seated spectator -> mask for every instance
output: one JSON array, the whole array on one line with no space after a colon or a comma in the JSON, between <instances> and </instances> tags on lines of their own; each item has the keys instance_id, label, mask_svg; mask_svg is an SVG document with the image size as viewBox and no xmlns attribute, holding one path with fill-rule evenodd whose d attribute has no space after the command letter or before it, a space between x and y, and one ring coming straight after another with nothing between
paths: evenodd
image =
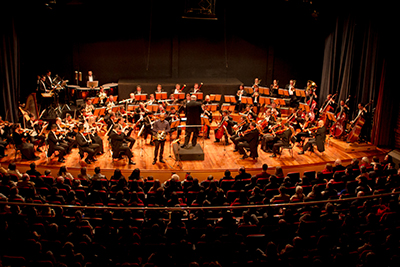
<instances>
[{"instance_id":1,"label":"seated spectator","mask_svg":"<svg viewBox=\"0 0 400 267\"><path fill-rule=\"evenodd\" d=\"M13 202L16 201L21 200L25 202L25 198L20 195L19 192L18 188L15 186L11 188L10 187L9 197L8 195L8 200L9 202Z\"/></svg>"},{"instance_id":2,"label":"seated spectator","mask_svg":"<svg viewBox=\"0 0 400 267\"><path fill-rule=\"evenodd\" d=\"M262 178L269 178L270 176L270 174L266 171L268 170L268 166L267 164L263 164L262 167L262 172L258 174L255 175L257 179Z\"/></svg>"},{"instance_id":3,"label":"seated spectator","mask_svg":"<svg viewBox=\"0 0 400 267\"><path fill-rule=\"evenodd\" d=\"M300 179L300 181L296 183L296 186L300 186L311 185L311 181L310 183L308 176L302 176Z\"/></svg>"},{"instance_id":4,"label":"seated spectator","mask_svg":"<svg viewBox=\"0 0 400 267\"><path fill-rule=\"evenodd\" d=\"M339 215L336 211L335 213L335 207L332 203L328 202L325 206L325 213L323 213L320 217L322 221L334 220L335 221L339 219Z\"/></svg>"},{"instance_id":5,"label":"seated spectator","mask_svg":"<svg viewBox=\"0 0 400 267\"><path fill-rule=\"evenodd\" d=\"M246 172L246 171L245 167L240 167L238 171L238 174L234 177L235 181L242 181L242 180L251 178L251 174Z\"/></svg>"},{"instance_id":6,"label":"seated spectator","mask_svg":"<svg viewBox=\"0 0 400 267\"><path fill-rule=\"evenodd\" d=\"M290 196L284 192L286 188L282 186L277 190L279 190L279 194L274 196L270 201L270 203L274 203L274 201L285 202L289 202L290 200Z\"/></svg>"},{"instance_id":7,"label":"seated spectator","mask_svg":"<svg viewBox=\"0 0 400 267\"><path fill-rule=\"evenodd\" d=\"M332 183L333 182L330 182L326 183L325 189L321 193L324 199L328 199L333 198L338 196L338 192L333 188Z\"/></svg>"},{"instance_id":8,"label":"seated spectator","mask_svg":"<svg viewBox=\"0 0 400 267\"><path fill-rule=\"evenodd\" d=\"M36 170L36 163L34 162L33 161L30 165L30 169L26 171L27 174L31 176L40 177L41 175L41 173L40 172Z\"/></svg>"},{"instance_id":9,"label":"seated spectator","mask_svg":"<svg viewBox=\"0 0 400 267\"><path fill-rule=\"evenodd\" d=\"M231 174L230 170L226 170L224 173L224 175L219 181L221 187L221 181L224 180L232 180L234 179Z\"/></svg>"},{"instance_id":10,"label":"seated spectator","mask_svg":"<svg viewBox=\"0 0 400 267\"><path fill-rule=\"evenodd\" d=\"M249 203L252 204L261 204L266 195L262 194L261 189L257 186L256 186L252 189L251 194L251 196L249 198Z\"/></svg>"},{"instance_id":11,"label":"seated spectator","mask_svg":"<svg viewBox=\"0 0 400 267\"><path fill-rule=\"evenodd\" d=\"M216 181L212 181L212 183L211 181L205 191L206 195L206 197L208 200L212 200L215 196L216 197L218 189L220 189L217 187L217 183Z\"/></svg>"},{"instance_id":12,"label":"seated spectator","mask_svg":"<svg viewBox=\"0 0 400 267\"><path fill-rule=\"evenodd\" d=\"M332 173L333 173L333 167L331 163L326 163L325 167L322 171L323 174Z\"/></svg>"},{"instance_id":13,"label":"seated spectator","mask_svg":"<svg viewBox=\"0 0 400 267\"><path fill-rule=\"evenodd\" d=\"M131 196L129 200L129 206L133 206L135 207L140 206L144 206L144 205L143 201L139 198L137 192L135 191L134 190L131 194Z\"/></svg>"},{"instance_id":14,"label":"seated spectator","mask_svg":"<svg viewBox=\"0 0 400 267\"><path fill-rule=\"evenodd\" d=\"M341 180L345 182L354 180L353 172L353 168L350 166L349 166L345 168L345 173L341 178Z\"/></svg>"},{"instance_id":15,"label":"seated spectator","mask_svg":"<svg viewBox=\"0 0 400 267\"><path fill-rule=\"evenodd\" d=\"M289 188L293 186L293 184L291 182L291 178L288 176L286 176L283 180L282 184L280 185L283 186L286 188Z\"/></svg>"},{"instance_id":16,"label":"seated spectator","mask_svg":"<svg viewBox=\"0 0 400 267\"><path fill-rule=\"evenodd\" d=\"M64 178L69 179L72 181L74 178L71 173L69 173L66 166L61 166L57 174L57 176L60 176Z\"/></svg>"},{"instance_id":17,"label":"seated spectator","mask_svg":"<svg viewBox=\"0 0 400 267\"><path fill-rule=\"evenodd\" d=\"M306 200L309 201L317 201L322 199L321 191L319 187L321 187L317 184L314 184L311 191L307 196Z\"/></svg>"},{"instance_id":18,"label":"seated spectator","mask_svg":"<svg viewBox=\"0 0 400 267\"><path fill-rule=\"evenodd\" d=\"M25 187L34 188L35 184L34 182L30 181L30 177L27 173L23 174L21 180L18 181L17 186L17 187L22 188L20 187Z\"/></svg>"},{"instance_id":19,"label":"seated spectator","mask_svg":"<svg viewBox=\"0 0 400 267\"><path fill-rule=\"evenodd\" d=\"M60 196L59 189L57 187L53 186L50 191L50 193L47 197L46 195L46 200L50 203L54 202L58 202L62 204L63 205L65 204L65 200L63 196L61 194Z\"/></svg>"},{"instance_id":20,"label":"seated spectator","mask_svg":"<svg viewBox=\"0 0 400 267\"><path fill-rule=\"evenodd\" d=\"M99 180L104 179L106 179L106 176L101 173L101 168L99 167L95 167L94 172L96 173L91 177L91 181Z\"/></svg>"},{"instance_id":21,"label":"seated spectator","mask_svg":"<svg viewBox=\"0 0 400 267\"><path fill-rule=\"evenodd\" d=\"M193 183L193 179L192 175L188 174L190 175L187 175L186 177L181 183L182 188L184 192L185 192L189 191L187 190L189 186L191 186Z\"/></svg>"},{"instance_id":22,"label":"seated spectator","mask_svg":"<svg viewBox=\"0 0 400 267\"><path fill-rule=\"evenodd\" d=\"M333 166L333 172L340 171L344 170L346 168L342 165L342 161L340 159L336 159Z\"/></svg>"},{"instance_id":23,"label":"seated spectator","mask_svg":"<svg viewBox=\"0 0 400 267\"><path fill-rule=\"evenodd\" d=\"M239 196L232 202L231 206L238 205L247 205L249 201L247 196L247 192L246 194L245 190L241 190L239 193Z\"/></svg>"},{"instance_id":24,"label":"seated spectator","mask_svg":"<svg viewBox=\"0 0 400 267\"><path fill-rule=\"evenodd\" d=\"M125 181L126 180L124 176L119 168L118 168L116 170L115 168L113 175L110 177L110 181L119 181L122 177Z\"/></svg>"},{"instance_id":25,"label":"seated spectator","mask_svg":"<svg viewBox=\"0 0 400 267\"><path fill-rule=\"evenodd\" d=\"M357 169L359 169L360 165L359 167L359 160L357 158L353 158L350 164L346 166L346 168L349 167L354 170Z\"/></svg>"},{"instance_id":26,"label":"seated spectator","mask_svg":"<svg viewBox=\"0 0 400 267\"><path fill-rule=\"evenodd\" d=\"M89 182L90 182L92 177L87 173L87 169L86 167L82 167L80 170L80 172L77 177L80 179L84 179Z\"/></svg>"},{"instance_id":27,"label":"seated spectator","mask_svg":"<svg viewBox=\"0 0 400 267\"><path fill-rule=\"evenodd\" d=\"M223 189L219 188L218 187L216 194L216 196L212 199L211 200L211 205L216 206L220 206L229 205L228 200Z\"/></svg>"},{"instance_id":28,"label":"seated spectator","mask_svg":"<svg viewBox=\"0 0 400 267\"><path fill-rule=\"evenodd\" d=\"M16 175L18 178L19 181L22 177L22 174L20 172L17 168L15 163L14 162L10 162L12 163L9 163L7 173ZM17 182L16 180L15 182Z\"/></svg>"},{"instance_id":29,"label":"seated spectator","mask_svg":"<svg viewBox=\"0 0 400 267\"><path fill-rule=\"evenodd\" d=\"M67 184L65 184L65 178L61 176L57 177L55 182L54 185L56 187L59 189L65 189L67 193L71 190L71 187Z\"/></svg>"},{"instance_id":30,"label":"seated spectator","mask_svg":"<svg viewBox=\"0 0 400 267\"><path fill-rule=\"evenodd\" d=\"M283 171L282 167L280 166L276 166L275 170L275 174L273 174L277 177L275 178L282 179L285 177Z\"/></svg>"},{"instance_id":31,"label":"seated spectator","mask_svg":"<svg viewBox=\"0 0 400 267\"><path fill-rule=\"evenodd\" d=\"M368 169L370 166L370 162L368 158L369 157L364 157L362 158L360 163L361 163L359 167L360 167L360 171L361 169L361 167L364 166Z\"/></svg>"},{"instance_id":32,"label":"seated spectator","mask_svg":"<svg viewBox=\"0 0 400 267\"><path fill-rule=\"evenodd\" d=\"M194 192L199 192L200 190L204 190L204 187L200 186L199 183L198 179L196 178L193 179L193 184L187 188L187 192L193 191Z\"/></svg>"},{"instance_id":33,"label":"seated spectator","mask_svg":"<svg viewBox=\"0 0 400 267\"><path fill-rule=\"evenodd\" d=\"M213 175L209 175L206 180L203 181L199 184L205 188L208 188L209 184L214 181L214 179Z\"/></svg>"},{"instance_id":34,"label":"seated spectator","mask_svg":"<svg viewBox=\"0 0 400 267\"><path fill-rule=\"evenodd\" d=\"M276 176L275 175L271 175L269 181L269 183L264 186L263 191L266 191L268 189L278 189L280 186L280 184Z\"/></svg>"},{"instance_id":35,"label":"seated spectator","mask_svg":"<svg viewBox=\"0 0 400 267\"><path fill-rule=\"evenodd\" d=\"M156 192L158 188L162 188L162 185L159 179L155 179L153 185L149 190L148 192L156 193L154 192Z\"/></svg>"},{"instance_id":36,"label":"seated spectator","mask_svg":"<svg viewBox=\"0 0 400 267\"><path fill-rule=\"evenodd\" d=\"M290 201L292 202L297 201L303 201L305 197L305 195L303 193L303 188L300 186L296 186L295 193L292 197L291 195Z\"/></svg>"},{"instance_id":37,"label":"seated spectator","mask_svg":"<svg viewBox=\"0 0 400 267\"><path fill-rule=\"evenodd\" d=\"M364 175L359 175L356 179L356 180L358 183L356 190L356 192L362 191L367 194L371 193L372 191L371 187L368 184L368 178Z\"/></svg>"}]
</instances>

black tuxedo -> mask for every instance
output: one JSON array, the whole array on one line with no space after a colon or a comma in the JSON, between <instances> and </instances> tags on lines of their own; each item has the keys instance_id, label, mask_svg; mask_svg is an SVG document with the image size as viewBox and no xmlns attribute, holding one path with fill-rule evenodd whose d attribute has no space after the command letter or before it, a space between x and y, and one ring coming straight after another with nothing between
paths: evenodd
<instances>
[{"instance_id":1,"label":"black tuxedo","mask_svg":"<svg viewBox=\"0 0 400 267\"><path fill-rule=\"evenodd\" d=\"M273 146L272 150L274 154L280 153L279 152L280 147L285 146L289 146L290 144L290 138L292 134L291 130L288 128L281 134L277 135L277 136L279 139Z\"/></svg>"},{"instance_id":2,"label":"black tuxedo","mask_svg":"<svg viewBox=\"0 0 400 267\"><path fill-rule=\"evenodd\" d=\"M99 144L94 144L89 142L88 138L84 137L82 133L78 133L76 136L76 140L77 144L78 144L80 157L83 158L84 156L84 152L87 152L88 154L87 159L92 160L93 160L94 155L95 155L100 152L101 149Z\"/></svg>"},{"instance_id":3,"label":"black tuxedo","mask_svg":"<svg viewBox=\"0 0 400 267\"><path fill-rule=\"evenodd\" d=\"M130 159L134 156L128 146L124 143L125 135L124 133L119 134L114 130L112 130L109 135L111 145L113 153L113 158L117 158L121 155L119 154L124 154Z\"/></svg>"},{"instance_id":4,"label":"black tuxedo","mask_svg":"<svg viewBox=\"0 0 400 267\"><path fill-rule=\"evenodd\" d=\"M56 151L60 152L59 153L58 157L60 158L58 159L62 159L66 152L66 147L61 144L61 140L59 140L59 139L53 131L50 131L47 138L47 142L49 146L47 154L48 158L49 157Z\"/></svg>"},{"instance_id":5,"label":"black tuxedo","mask_svg":"<svg viewBox=\"0 0 400 267\"><path fill-rule=\"evenodd\" d=\"M325 151L325 147L326 131L326 127L324 126L320 128L319 128L314 135L315 135L315 138L309 139L309 140L305 145L303 149L303 151L307 151L313 144L316 144L317 146L318 151L321 152Z\"/></svg>"},{"instance_id":6,"label":"black tuxedo","mask_svg":"<svg viewBox=\"0 0 400 267\"><path fill-rule=\"evenodd\" d=\"M245 154L244 148L249 148L250 150L250 156L254 158L258 157L257 146L258 148L258 141L259 133L257 129L253 129L242 137L240 142L237 146L240 154Z\"/></svg>"},{"instance_id":7,"label":"black tuxedo","mask_svg":"<svg viewBox=\"0 0 400 267\"><path fill-rule=\"evenodd\" d=\"M186 104L186 112L185 110L187 120L185 124L189 126L194 125L201 125L201 117L202 109L201 104L200 102L191 100L191 101ZM187 127L186 130L186 136L185 141L183 146L187 146L191 137L191 136L193 132L192 143L192 147L196 146L197 142L197 138L199 133L199 127Z\"/></svg>"}]
</instances>

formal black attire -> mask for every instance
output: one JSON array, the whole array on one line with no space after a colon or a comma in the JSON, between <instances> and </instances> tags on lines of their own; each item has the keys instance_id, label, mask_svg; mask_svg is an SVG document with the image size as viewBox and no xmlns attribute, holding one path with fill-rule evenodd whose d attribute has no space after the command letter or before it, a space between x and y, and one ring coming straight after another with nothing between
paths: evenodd
<instances>
[{"instance_id":1,"label":"formal black attire","mask_svg":"<svg viewBox=\"0 0 400 267\"><path fill-rule=\"evenodd\" d=\"M232 128L236 123L231 116L225 116L227 117L223 117L223 121L221 121L220 126L215 129L214 130L215 134L221 129L222 125L226 122L226 132L224 129L224 135L227 144L229 143L228 141L228 134L232 135L233 133L233 128ZM219 142L221 140L217 138L214 139L216 139L215 142ZM227 131L228 133L227 135Z\"/></svg>"},{"instance_id":2,"label":"formal black attire","mask_svg":"<svg viewBox=\"0 0 400 267\"><path fill-rule=\"evenodd\" d=\"M202 111L201 102L190 100L186 105L186 119L187 117L186 125L188 126L197 125L201 125L201 115ZM193 148L195 146L196 146L199 133L199 127L186 127L186 134L185 141L183 146L187 146L192 135L193 135L192 139L191 139Z\"/></svg>"},{"instance_id":3,"label":"formal black attire","mask_svg":"<svg viewBox=\"0 0 400 267\"><path fill-rule=\"evenodd\" d=\"M272 148L273 155L274 154L279 154L280 147L285 146L289 146L290 144L290 140L292 133L292 132L289 127L282 133L277 135L278 139L280 139L275 142Z\"/></svg>"},{"instance_id":4,"label":"formal black attire","mask_svg":"<svg viewBox=\"0 0 400 267\"><path fill-rule=\"evenodd\" d=\"M61 161L66 153L66 147L61 144L62 140L59 139L56 134L52 131L50 131L47 138L47 142L49 146L47 154L48 157L52 157L50 156L56 151L60 152L59 153L58 157L60 161Z\"/></svg>"},{"instance_id":5,"label":"formal black attire","mask_svg":"<svg viewBox=\"0 0 400 267\"><path fill-rule=\"evenodd\" d=\"M307 142L303 148L303 151L307 151L310 147L311 149L314 144L318 145L317 146L318 151L321 152L325 151L325 147L326 131L326 127L324 126L318 129L314 135L315 135L315 138L312 138Z\"/></svg>"},{"instance_id":6,"label":"formal black attire","mask_svg":"<svg viewBox=\"0 0 400 267\"><path fill-rule=\"evenodd\" d=\"M87 138L82 134L84 133L79 133L76 135L76 139L79 149L79 153L81 158L85 157L84 156L84 152L86 152L88 153L87 160L93 160L95 155L98 153L99 153L100 149L101 149L99 144L97 144L89 142L88 138Z\"/></svg>"},{"instance_id":7,"label":"formal black attire","mask_svg":"<svg viewBox=\"0 0 400 267\"><path fill-rule=\"evenodd\" d=\"M248 129L250 124L248 122L244 122L238 129L234 135L231 135L230 139L234 144L234 149L237 150L238 150L237 144L238 145L242 140L242 136L241 134Z\"/></svg>"},{"instance_id":8,"label":"formal black attire","mask_svg":"<svg viewBox=\"0 0 400 267\"><path fill-rule=\"evenodd\" d=\"M249 148L250 150L250 157L257 158L258 156L257 148L258 146L258 141L259 133L257 129L253 129L242 137L241 137L240 141L237 145L238 150L241 155L245 155L245 157L247 157L246 153L244 149L245 148Z\"/></svg>"},{"instance_id":9,"label":"formal black attire","mask_svg":"<svg viewBox=\"0 0 400 267\"><path fill-rule=\"evenodd\" d=\"M109 136L112 149L113 153L113 158L117 158L124 154L130 159L134 156L133 155L131 151L124 141L125 137L125 135L124 133L118 134L114 129L110 132Z\"/></svg>"}]
</instances>

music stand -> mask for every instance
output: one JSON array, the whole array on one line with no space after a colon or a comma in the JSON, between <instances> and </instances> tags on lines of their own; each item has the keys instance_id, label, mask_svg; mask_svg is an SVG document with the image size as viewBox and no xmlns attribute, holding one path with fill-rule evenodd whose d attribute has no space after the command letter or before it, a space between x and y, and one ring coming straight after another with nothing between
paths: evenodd
<instances>
[{"instance_id":1,"label":"music stand","mask_svg":"<svg viewBox=\"0 0 400 267\"><path fill-rule=\"evenodd\" d=\"M207 109L208 107L211 112L212 112L217 110L218 106L218 104L206 104L205 106Z\"/></svg>"},{"instance_id":2,"label":"music stand","mask_svg":"<svg viewBox=\"0 0 400 267\"><path fill-rule=\"evenodd\" d=\"M132 111L130 112L134 111L136 111L134 110L140 106L138 105L131 104L127 106L127 111Z\"/></svg>"},{"instance_id":3,"label":"music stand","mask_svg":"<svg viewBox=\"0 0 400 267\"><path fill-rule=\"evenodd\" d=\"M210 94L210 101L220 102L222 95L220 94Z\"/></svg>"},{"instance_id":4,"label":"music stand","mask_svg":"<svg viewBox=\"0 0 400 267\"><path fill-rule=\"evenodd\" d=\"M91 88L95 88L98 87L99 81L87 81L87 87Z\"/></svg>"},{"instance_id":5,"label":"music stand","mask_svg":"<svg viewBox=\"0 0 400 267\"><path fill-rule=\"evenodd\" d=\"M299 103L299 108L307 112L307 113L310 112L310 108L308 104L304 103Z\"/></svg>"},{"instance_id":6,"label":"music stand","mask_svg":"<svg viewBox=\"0 0 400 267\"><path fill-rule=\"evenodd\" d=\"M241 99L241 103L244 104L248 104L252 105L253 103L253 99L250 97L246 96L242 96Z\"/></svg>"},{"instance_id":7,"label":"music stand","mask_svg":"<svg viewBox=\"0 0 400 267\"><path fill-rule=\"evenodd\" d=\"M270 93L270 89L266 87L261 87L260 85L259 90L260 94L269 95Z\"/></svg>"},{"instance_id":8,"label":"music stand","mask_svg":"<svg viewBox=\"0 0 400 267\"><path fill-rule=\"evenodd\" d=\"M174 95L175 99L181 100L185 99L185 93L175 93Z\"/></svg>"},{"instance_id":9,"label":"music stand","mask_svg":"<svg viewBox=\"0 0 400 267\"><path fill-rule=\"evenodd\" d=\"M288 89L284 89L280 88L278 90L278 94L281 95L285 96L289 96L289 92Z\"/></svg>"},{"instance_id":10,"label":"music stand","mask_svg":"<svg viewBox=\"0 0 400 267\"><path fill-rule=\"evenodd\" d=\"M300 89L295 89L296 96L301 97L305 97L306 96L305 91L306 90Z\"/></svg>"},{"instance_id":11,"label":"music stand","mask_svg":"<svg viewBox=\"0 0 400 267\"><path fill-rule=\"evenodd\" d=\"M254 90L252 87L246 86L245 85L244 89L247 94L251 94L255 91Z\"/></svg>"},{"instance_id":12,"label":"music stand","mask_svg":"<svg viewBox=\"0 0 400 267\"><path fill-rule=\"evenodd\" d=\"M106 107L103 107L99 108L95 108L94 112L93 110L93 115L97 117L99 117L103 115L105 115Z\"/></svg>"},{"instance_id":13,"label":"music stand","mask_svg":"<svg viewBox=\"0 0 400 267\"><path fill-rule=\"evenodd\" d=\"M136 94L135 97L136 101L145 101L147 98L147 94Z\"/></svg>"},{"instance_id":14,"label":"music stand","mask_svg":"<svg viewBox=\"0 0 400 267\"><path fill-rule=\"evenodd\" d=\"M167 99L167 92L156 92L155 95L155 99L158 100L163 100Z\"/></svg>"},{"instance_id":15,"label":"music stand","mask_svg":"<svg viewBox=\"0 0 400 267\"><path fill-rule=\"evenodd\" d=\"M197 100L202 100L203 98L203 93L201 92L197 92L199 93L191 93L191 95L195 95Z\"/></svg>"},{"instance_id":16,"label":"music stand","mask_svg":"<svg viewBox=\"0 0 400 267\"><path fill-rule=\"evenodd\" d=\"M230 103L236 103L236 99L234 95L224 95L224 98L225 102Z\"/></svg>"}]
</instances>

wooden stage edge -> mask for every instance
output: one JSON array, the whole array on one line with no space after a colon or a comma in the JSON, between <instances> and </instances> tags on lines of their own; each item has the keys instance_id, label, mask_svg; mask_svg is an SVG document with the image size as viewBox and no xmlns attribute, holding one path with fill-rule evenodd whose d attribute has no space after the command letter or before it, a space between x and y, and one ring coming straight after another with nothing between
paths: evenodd
<instances>
[{"instance_id":1,"label":"wooden stage edge","mask_svg":"<svg viewBox=\"0 0 400 267\"><path fill-rule=\"evenodd\" d=\"M176 173L183 179L188 172L201 181L205 179L210 175L214 175L214 179L220 179L226 170L230 170L234 177L237 173L239 168L243 166L250 174L256 174L260 172L263 164L266 163L269 167L269 173L273 173L276 166L281 166L285 174L289 172L300 172L300 174L308 170L314 170L319 171L324 169L327 162L332 163L337 159L342 159L343 165L347 165L354 158L360 159L365 156L371 158L377 155L381 160L392 149L386 149L378 148L369 144L348 144L342 141L331 138L327 143L326 150L323 154L306 152L305 155L298 155L300 148L297 147L293 148L293 158L286 149L281 157L271 158L269 153L265 153L259 149L259 157L257 161L250 158L242 160L237 152L233 152L233 145L224 146L222 143L213 143L214 139L211 132L211 140L206 140L200 139L199 141L205 153L205 159L202 161L181 161L179 165L175 162L173 153L169 151L170 141L165 144L164 158L166 164L158 163L152 166L154 146L145 143L141 140L138 140L133 148L135 165L128 165L126 160L112 161L110 154L107 152L103 155L98 157L98 162L88 165L79 159L77 147L73 149L71 154L67 155L65 163L59 163L55 157L49 160L45 157L44 153L36 153L41 159L36 161L37 169L42 173L47 169L51 170L54 177L62 165L67 166L69 172L76 178L82 167L87 167L88 173L93 175L95 167L100 167L103 173L109 179L116 168L120 169L125 177L128 177L135 168L140 168L141 176L146 177L151 176L162 181L169 179L172 173ZM15 162L22 173L29 169L30 161L22 160L20 154L15 158L15 149L6 149L7 156L1 159L0 163L2 167L6 168L10 162ZM108 148L108 143L103 146Z\"/></svg>"}]
</instances>

